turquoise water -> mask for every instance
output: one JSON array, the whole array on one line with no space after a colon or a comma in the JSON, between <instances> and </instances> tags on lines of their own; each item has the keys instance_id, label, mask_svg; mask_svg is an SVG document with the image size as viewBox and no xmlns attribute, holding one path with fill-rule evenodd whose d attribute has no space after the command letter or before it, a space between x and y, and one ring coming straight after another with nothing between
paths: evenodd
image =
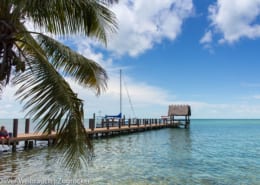
<instances>
[{"instance_id":1,"label":"turquoise water","mask_svg":"<svg viewBox=\"0 0 260 185\"><path fill-rule=\"evenodd\" d=\"M165 129L142 132L102 139L98 139L94 140L94 157L87 168L77 172L73 176L58 165L58 159L61 155L53 151L53 149L40 145L35 149L14 153L0 154L0 184L14 183L35 184L110 184L148 184L174 184L178 185L189 184L218 185L228 185L232 184L241 185L260 185L260 120L191 120L191 129Z\"/></svg>"}]
</instances>

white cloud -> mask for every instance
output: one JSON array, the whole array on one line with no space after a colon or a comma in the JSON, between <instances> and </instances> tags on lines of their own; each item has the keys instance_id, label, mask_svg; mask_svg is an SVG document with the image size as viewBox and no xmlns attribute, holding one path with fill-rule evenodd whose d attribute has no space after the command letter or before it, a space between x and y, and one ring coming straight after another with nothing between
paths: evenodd
<instances>
[{"instance_id":1,"label":"white cloud","mask_svg":"<svg viewBox=\"0 0 260 185\"><path fill-rule=\"evenodd\" d=\"M179 33L180 35L183 20L191 15L193 11L193 7L192 0L163 0L165 1L156 0L149 2L145 0L131 1L127 0L123 0L111 8L116 15L118 19L119 27L118 33L110 40L108 45L108 49L114 52L119 55L127 54L131 56L136 56L140 54L153 47L155 43L160 43L162 39L174 40Z\"/></svg>"},{"instance_id":2,"label":"white cloud","mask_svg":"<svg viewBox=\"0 0 260 185\"><path fill-rule=\"evenodd\" d=\"M123 79L122 96L122 104L123 113L128 117L135 117L133 116L142 117L158 117L166 114L168 106L176 97L170 94L166 91L157 87L152 86L141 82L137 82L129 77L124 75ZM69 79L68 80L73 88L78 94L80 98L84 100L85 111L85 115L90 118L93 113L104 115L107 114L118 114L120 111L120 89L119 70L118 73L109 73L110 78L108 82L108 89L99 96L95 96L94 93L89 90L83 88L74 83ZM133 113L131 106L131 102L133 107L134 111Z\"/></svg>"},{"instance_id":3,"label":"white cloud","mask_svg":"<svg viewBox=\"0 0 260 185\"><path fill-rule=\"evenodd\" d=\"M123 86L123 113L127 118L136 116L140 118L159 118L160 116L167 115L168 111L168 106L171 104L187 104L191 105L192 113L192 118L259 118L260 112L260 106L257 104L252 104L246 101L244 102L222 103L213 103L201 101L187 100L183 101L174 95L160 88L146 84L143 82L137 82L130 77L124 76L132 104L134 108L134 112L132 112L128 97L126 91ZM85 117L91 117L93 113L104 116L105 115L118 114L119 112L120 103L119 74L111 73L107 91L102 94L98 97L92 92L72 83L71 84L74 90L78 92L80 98L84 100L85 112ZM254 98L260 98L257 94Z\"/></svg>"},{"instance_id":4,"label":"white cloud","mask_svg":"<svg viewBox=\"0 0 260 185\"><path fill-rule=\"evenodd\" d=\"M193 5L192 0L155 0L151 2L144 0L128 1L130 0L122 0L110 7L111 9L116 15L118 22L118 32L110 35L108 44L107 49L115 54L120 56L126 54L132 56L137 56L152 48L155 44L159 43L164 39L175 40L177 36L181 33L181 27L184 20L193 14ZM78 44L87 42L93 46L97 46L100 47L100 43L94 41L89 39L84 39L77 37L80 39L77 39ZM39 30L39 28L33 26L32 22L28 20L26 23L26 27L30 30ZM56 38L57 37L48 33L44 33Z\"/></svg>"},{"instance_id":5,"label":"white cloud","mask_svg":"<svg viewBox=\"0 0 260 185\"><path fill-rule=\"evenodd\" d=\"M3 94L1 95L0 104L1 109L0 110L0 118L23 118L25 117L25 113L22 110L22 105L16 100L15 93L17 89L16 87L12 87L10 84L3 89Z\"/></svg>"},{"instance_id":6,"label":"white cloud","mask_svg":"<svg viewBox=\"0 0 260 185\"><path fill-rule=\"evenodd\" d=\"M207 31L201 39L200 42L200 44L202 44L204 48L208 50L210 53L214 53L213 46L212 48L213 35L211 30Z\"/></svg>"},{"instance_id":7,"label":"white cloud","mask_svg":"<svg viewBox=\"0 0 260 185\"><path fill-rule=\"evenodd\" d=\"M212 41L212 32L211 31L207 31L203 37L201 38L200 43L203 44L211 43Z\"/></svg>"},{"instance_id":8,"label":"white cloud","mask_svg":"<svg viewBox=\"0 0 260 185\"><path fill-rule=\"evenodd\" d=\"M122 0L113 9L116 13L119 20L119 31L115 38L110 41L109 49L114 52L120 55L127 54L132 56L136 56L153 47L155 43L159 43L164 39L174 40L181 32L181 27L184 19L188 17L192 14L193 8L192 0L167 0L161 1L157 0L150 2L142 0L132 1L131 6L127 5L130 1ZM260 114L260 106L246 103L215 104L206 102L192 101L180 101L172 92L168 92L164 89L150 85L127 76L127 70L124 76L134 109L136 116L141 117L156 118L167 114L169 104L190 104L192 108L192 118L229 118L258 117ZM112 59L108 59L101 53L93 52L93 42L86 38L73 38L75 48L85 56L98 62L106 69L109 75L108 89L97 98L94 92L79 86L68 79L72 87L78 94L80 98L84 100L85 118L91 117L93 113L104 115L107 114L115 114L119 113L119 70L120 66L115 66ZM211 6L210 12L213 30L209 30L200 41L203 45L212 42L212 34L218 31L222 32L224 36L222 40L225 42L232 42L249 33L242 33L243 31L230 28L234 23L236 28L241 28L236 25L246 25L250 28L249 23L253 26L252 21L245 21L241 20L241 16L234 16L237 15L247 15L247 11L229 11L232 6L226 1L220 1L215 5ZM22 106L17 102L13 96L15 89L8 86L4 91L0 105L0 114L2 118L6 118L23 117ZM127 95L124 89L123 102L123 112L128 118L133 116ZM258 5L257 1L253 0L249 1L244 1L239 0L230 2L236 5L240 3ZM258 14L252 12L251 18ZM255 98L259 98L258 94Z\"/></svg>"},{"instance_id":9,"label":"white cloud","mask_svg":"<svg viewBox=\"0 0 260 185\"><path fill-rule=\"evenodd\" d=\"M256 99L260 99L260 95L254 95L253 98Z\"/></svg>"},{"instance_id":10,"label":"white cloud","mask_svg":"<svg viewBox=\"0 0 260 185\"><path fill-rule=\"evenodd\" d=\"M260 37L260 23L256 21L260 13L260 0L238 0L234 1L222 0L218 0L216 4L209 6L209 18L211 22L212 27L215 32L223 34L223 38L219 39L219 43L232 43L242 38L247 38L252 39Z\"/></svg>"},{"instance_id":11,"label":"white cloud","mask_svg":"<svg viewBox=\"0 0 260 185\"><path fill-rule=\"evenodd\" d=\"M168 105L173 104L187 104L191 105L192 111L192 118L259 118L260 112L260 105L251 103L246 101L245 102L223 103L212 103L200 101L187 100L183 101L163 89L146 84L142 82L137 82L129 77L123 76L129 92L130 98L134 108L134 112L132 112L127 93L123 87L123 113L127 118L136 116L140 118L158 118L163 115L167 115L168 111ZM119 112L120 103L119 96L120 96L119 89L119 74L115 73L109 74L110 78L107 91L101 94L101 96L95 96L94 92L88 89L82 87L74 83L71 79L67 79L73 89L84 102L85 118L91 118L94 112L98 116L108 114L118 114ZM5 88L0 103L1 108L0 111L1 118L24 118L25 114L22 110L22 106L19 102L15 100L14 92L16 91L16 88L10 86ZM255 95L250 98L260 99L260 95Z\"/></svg>"}]
</instances>

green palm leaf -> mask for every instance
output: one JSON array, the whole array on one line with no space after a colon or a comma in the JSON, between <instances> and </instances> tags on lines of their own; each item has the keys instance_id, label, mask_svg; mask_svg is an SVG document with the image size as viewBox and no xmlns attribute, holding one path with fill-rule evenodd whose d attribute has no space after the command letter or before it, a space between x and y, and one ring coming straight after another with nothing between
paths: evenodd
<instances>
[{"instance_id":1,"label":"green palm leaf","mask_svg":"<svg viewBox=\"0 0 260 185\"><path fill-rule=\"evenodd\" d=\"M63 74L73 77L75 81L84 86L90 87L95 89L98 94L106 88L106 83L107 75L104 69L98 64L92 60L88 59L81 55L75 52L68 47L67 47L53 39L45 35L41 34L38 37L40 44L41 42L41 47L45 52L53 65L56 69L61 70Z\"/></svg>"},{"instance_id":2,"label":"green palm leaf","mask_svg":"<svg viewBox=\"0 0 260 185\"><path fill-rule=\"evenodd\" d=\"M30 34L24 34L20 41L20 47L30 58L29 62L30 68L27 69L22 73L16 76L14 83L21 86L17 92L18 98L23 102L25 101L24 109L29 109L28 116L32 117L35 121L40 119L37 129L40 130L48 131L50 120L52 125L56 130L58 136L57 141L57 149L62 150L65 156L65 165L70 168L76 168L81 166L80 161L87 161L87 154L89 150L87 146L91 149L91 145L88 141L85 129L83 124L84 120L84 113L82 100L78 99L76 94L71 89L69 85L50 63L45 55L46 54Z\"/></svg>"},{"instance_id":3,"label":"green palm leaf","mask_svg":"<svg viewBox=\"0 0 260 185\"><path fill-rule=\"evenodd\" d=\"M18 0L19 4L23 4L23 13L33 21L35 25L45 29L45 31L50 32L56 34L68 35L75 34L84 34L98 39L106 44L107 42L107 34L116 30L115 15L105 6L109 3L113 3L115 1L107 1L85 0L36 0L32 1L24 0Z\"/></svg>"},{"instance_id":4,"label":"green palm leaf","mask_svg":"<svg viewBox=\"0 0 260 185\"><path fill-rule=\"evenodd\" d=\"M98 64L90 59L88 59L55 40L41 33L30 32L24 27L23 23L28 19L37 26L51 33L66 36L73 34L84 34L98 39L106 44L108 33L114 32L117 28L114 14L106 6L118 1L114 0L38 0L31 1L26 0L1 0L0 7L0 92L14 75L13 83L19 86L17 93L17 97L24 105L24 110L27 110L27 116L31 117L34 121L39 121L36 129L48 132L50 125L56 130L57 134L56 148L64 154L63 161L66 167L74 170L83 166L91 154L92 148L84 127L84 118L83 101L77 97L63 77L68 76L72 78L82 86L95 89L98 95L106 86L107 75L104 69Z\"/></svg>"}]
</instances>

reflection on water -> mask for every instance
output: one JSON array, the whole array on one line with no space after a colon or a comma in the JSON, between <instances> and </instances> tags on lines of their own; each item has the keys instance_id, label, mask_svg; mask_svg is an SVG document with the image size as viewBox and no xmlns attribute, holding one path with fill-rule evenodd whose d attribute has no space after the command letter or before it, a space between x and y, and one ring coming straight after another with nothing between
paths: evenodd
<instances>
[{"instance_id":1,"label":"reflection on water","mask_svg":"<svg viewBox=\"0 0 260 185\"><path fill-rule=\"evenodd\" d=\"M200 184L238 184L259 184L260 162L259 158L260 148L260 124L249 122L244 123L236 121L236 125L231 121L224 121L197 120L193 121L190 129L166 129L156 130L93 140L94 144L94 156L87 168L80 170L73 175L69 172L60 167L59 158L63 155L54 151L51 147L43 147L16 153L0 154L0 178L2 183L4 178L15 180L32 180L39 179L48 184L65 184L65 180L79 180L69 184L114 184Z\"/></svg>"}]
</instances>

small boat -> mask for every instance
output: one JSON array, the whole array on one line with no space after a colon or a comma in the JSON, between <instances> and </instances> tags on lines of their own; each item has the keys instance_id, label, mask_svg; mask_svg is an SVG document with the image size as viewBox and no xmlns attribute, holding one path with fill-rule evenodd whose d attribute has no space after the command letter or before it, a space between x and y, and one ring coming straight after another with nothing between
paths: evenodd
<instances>
[{"instance_id":1,"label":"small boat","mask_svg":"<svg viewBox=\"0 0 260 185\"><path fill-rule=\"evenodd\" d=\"M106 115L102 118L105 119L113 119L113 121L118 121L118 119L122 119L124 117L122 113L122 71L120 68L120 110L118 114L114 115ZM128 90L126 89L130 105L135 117L136 117L134 111L134 110L131 99L130 98Z\"/></svg>"},{"instance_id":2,"label":"small boat","mask_svg":"<svg viewBox=\"0 0 260 185\"><path fill-rule=\"evenodd\" d=\"M121 119L122 118L122 114L120 113L117 115L105 115L105 117L103 118L107 119L111 119L116 118Z\"/></svg>"}]
</instances>

